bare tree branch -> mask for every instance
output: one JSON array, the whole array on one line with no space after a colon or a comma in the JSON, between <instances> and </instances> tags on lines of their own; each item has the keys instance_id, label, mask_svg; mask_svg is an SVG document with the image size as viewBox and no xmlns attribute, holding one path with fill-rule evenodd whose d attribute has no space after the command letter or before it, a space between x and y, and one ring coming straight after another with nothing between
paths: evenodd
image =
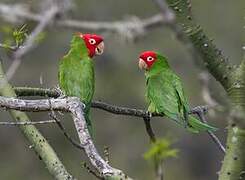
<instances>
[{"instance_id":1,"label":"bare tree branch","mask_svg":"<svg viewBox=\"0 0 245 180\"><path fill-rule=\"evenodd\" d=\"M150 116L146 116L144 117L143 118L145 126L146 130L146 131L150 139L151 144L156 142L156 137L152 127L151 126L151 120ZM164 179L163 168L163 162L162 160L158 161L156 156L154 158L154 166L156 178L158 180L162 180Z\"/></svg>"},{"instance_id":2,"label":"bare tree branch","mask_svg":"<svg viewBox=\"0 0 245 180\"><path fill-rule=\"evenodd\" d=\"M199 74L199 78L202 86L202 95L203 99L205 102L206 103L211 107L215 107L219 105L217 101L211 97L210 91L209 88L209 84L210 76L207 71L203 71L203 72Z\"/></svg>"},{"instance_id":3,"label":"bare tree branch","mask_svg":"<svg viewBox=\"0 0 245 180\"><path fill-rule=\"evenodd\" d=\"M71 97L64 99L53 99L31 100L23 100L14 98L2 97L0 95L0 107L4 108L17 110L22 111L30 111L35 112L55 110L56 111L66 111L72 114L75 125L81 145L83 148L93 166L98 170L103 177L108 178L114 177L115 178L120 178L129 180L130 178L125 175L122 171L115 169L108 165L101 157L98 153L94 145L87 129L86 122L84 118L82 108L85 106L80 102L79 98Z\"/></svg>"},{"instance_id":4,"label":"bare tree branch","mask_svg":"<svg viewBox=\"0 0 245 180\"><path fill-rule=\"evenodd\" d=\"M106 21L103 22L99 21L82 21L70 19L61 19L55 21L55 25L60 27L79 30L86 31L108 31L118 33L123 36L127 38L134 38L138 36L143 35L145 31L158 26L163 25L169 22L173 18L168 15L166 17L160 14L156 14L148 18L143 19L133 16L128 19L120 21L112 21L114 22ZM37 14L32 12L28 9L21 6L13 5L8 5L0 2L0 14L6 21L10 22L14 22L14 20L19 19L28 20L37 22L41 22L43 18L42 14Z\"/></svg>"},{"instance_id":5,"label":"bare tree branch","mask_svg":"<svg viewBox=\"0 0 245 180\"><path fill-rule=\"evenodd\" d=\"M45 165L45 166L50 173L55 179L60 180L68 179L75 180L75 178L68 172L56 153L45 138L39 131L35 126L31 125L27 126L21 126L19 127L21 131L33 148L38 156L41 157L42 161ZM5 85L2 88L0 85L0 94L3 96L11 97L15 97L16 95L10 84L6 81L2 67L1 62L0 63L0 81L4 82ZM25 122L30 121L30 120L26 113L14 110L9 111L14 120L18 122Z\"/></svg>"},{"instance_id":6,"label":"bare tree branch","mask_svg":"<svg viewBox=\"0 0 245 180\"><path fill-rule=\"evenodd\" d=\"M202 59L205 66L214 77L227 89L232 85L233 76L235 69L229 61L228 63L228 58L224 56L221 50L216 47L211 39L209 39L203 30L193 19L191 12L191 4L189 0L167 0L169 6L174 11L176 16L176 20L171 23L170 27L176 35L177 39L184 43L193 53L198 52ZM161 0L153 0L155 1L164 2ZM165 12L161 10L162 14Z\"/></svg>"},{"instance_id":7,"label":"bare tree branch","mask_svg":"<svg viewBox=\"0 0 245 180\"><path fill-rule=\"evenodd\" d=\"M153 0L153 3L157 4L156 5L162 13L163 15L167 20L169 24L172 24L175 20L175 14L169 7L168 9L168 5L165 0Z\"/></svg>"},{"instance_id":8,"label":"bare tree branch","mask_svg":"<svg viewBox=\"0 0 245 180\"><path fill-rule=\"evenodd\" d=\"M140 109L131 108L118 106L112 105L104 102L98 101L93 101L91 107L103 110L114 114L123 115L133 116L138 117L143 117L146 129L146 130L149 136L152 141L155 140L155 136L150 124L149 119L145 119L149 117L149 116L147 111ZM14 87L15 91L18 96L34 96L55 97L55 98L59 97L59 92L55 90L45 89L40 88L20 87ZM198 106L191 109L190 114L198 114L201 112L205 113L208 112L209 107L207 106ZM215 135L214 133L210 132L206 132L209 134L211 133L211 139L214 140L213 136L214 137L219 141L219 140ZM155 117L159 117L164 116L161 114L153 113L152 116ZM214 141L216 145L220 148L220 144L215 141Z\"/></svg>"},{"instance_id":9,"label":"bare tree branch","mask_svg":"<svg viewBox=\"0 0 245 180\"><path fill-rule=\"evenodd\" d=\"M23 47L18 49L18 50L13 53L13 61L6 73L6 79L9 80L10 80L21 63L21 58L28 52L35 47L36 43L35 41L37 37L44 29L50 22L55 16L58 12L59 10L57 6L56 5L52 5L42 16L42 19L36 27L32 32L27 38L25 42L23 43ZM3 86L3 83L2 81L0 84L2 84L1 86ZM10 11L11 13L13 12L11 11Z\"/></svg>"},{"instance_id":10,"label":"bare tree branch","mask_svg":"<svg viewBox=\"0 0 245 180\"><path fill-rule=\"evenodd\" d=\"M66 138L70 141L72 145L79 149L82 149L83 151L83 146L79 145L81 144L79 143L74 140L73 139L66 131L65 127L63 125L59 119L58 119L53 110L51 110L51 114L50 115L54 120L60 129L63 133Z\"/></svg>"},{"instance_id":11,"label":"bare tree branch","mask_svg":"<svg viewBox=\"0 0 245 180\"><path fill-rule=\"evenodd\" d=\"M147 133L149 137L151 142L153 143L157 141L156 140L155 134L151 126L150 120L151 121L150 117L146 116L144 117L143 118L146 130Z\"/></svg>"},{"instance_id":12,"label":"bare tree branch","mask_svg":"<svg viewBox=\"0 0 245 180\"><path fill-rule=\"evenodd\" d=\"M29 122L31 121L23 122L0 122L0 125L9 126L16 126L23 125L21 126L29 125L33 125L52 124L57 122L54 120L47 120L45 121L37 121L33 122L35 121Z\"/></svg>"},{"instance_id":13,"label":"bare tree branch","mask_svg":"<svg viewBox=\"0 0 245 180\"><path fill-rule=\"evenodd\" d=\"M213 141L218 147L221 151L222 152L225 154L226 151L220 140L218 138L212 131L208 130L207 132L209 136L210 136ZM196 107L192 110L193 112L193 113L197 114L201 121L205 123L207 123L206 119L204 115L206 113L204 109L202 108Z\"/></svg>"}]
</instances>

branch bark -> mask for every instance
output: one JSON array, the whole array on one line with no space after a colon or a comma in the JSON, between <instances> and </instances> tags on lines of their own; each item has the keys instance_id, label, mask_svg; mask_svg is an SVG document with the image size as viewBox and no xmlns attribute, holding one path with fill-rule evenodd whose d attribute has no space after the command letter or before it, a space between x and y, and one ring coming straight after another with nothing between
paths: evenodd
<instances>
[{"instance_id":1,"label":"branch bark","mask_svg":"<svg viewBox=\"0 0 245 180\"><path fill-rule=\"evenodd\" d=\"M139 109L124 107L113 105L104 102L98 101L93 101L91 107L100 109L114 114L132 116L139 117L143 117L146 129L147 132L152 142L156 141L155 140L155 136L153 131L151 127L150 121L148 121L148 112L141 109ZM45 89L40 88L20 87L14 87L15 91L18 96L35 96L52 97L56 98L60 96L59 92L55 90ZM209 108L208 106L198 106L191 109L190 114L195 114L207 112ZM223 151L224 149L220 148L221 143L220 142L218 138L214 133L210 132L206 132L209 134L211 133L211 138L218 147L220 149ZM152 116L155 117L159 117L164 116L161 114L153 113Z\"/></svg>"},{"instance_id":2,"label":"branch bark","mask_svg":"<svg viewBox=\"0 0 245 180\"><path fill-rule=\"evenodd\" d=\"M54 24L59 27L73 29L83 31L108 31L118 33L123 36L133 36L133 38L140 35L144 34L145 30L148 30L168 23L173 17L169 16L164 16L160 14L156 14L148 18L143 19L137 18L139 17L134 16L130 19L118 21L83 21L71 19L57 19ZM12 23L20 19L38 22L42 21L43 17L41 14L33 13L29 9L25 8L21 8L21 6L4 4L5 3L0 3L0 15L7 21Z\"/></svg>"},{"instance_id":3,"label":"branch bark","mask_svg":"<svg viewBox=\"0 0 245 180\"><path fill-rule=\"evenodd\" d=\"M95 147L89 134L83 114L82 107L83 109L83 105L80 101L79 98L69 97L65 99L53 99L31 100L24 100L18 99L11 97L9 98L0 96L0 107L4 108L17 110L22 111L30 111L35 112L55 110L56 111L67 111L71 113L73 117L74 122L78 135L81 145L83 148L93 166L99 171L101 175L107 179L114 179L112 178L121 179L125 179L129 180L132 179L128 177L121 171L113 168L105 162L98 153ZM52 165L56 167L56 164Z\"/></svg>"},{"instance_id":4,"label":"branch bark","mask_svg":"<svg viewBox=\"0 0 245 180\"><path fill-rule=\"evenodd\" d=\"M60 180L75 179L66 169L65 167L60 160L55 152L49 144L48 142L38 130L35 126L31 125L27 126L21 126L19 127L22 132L26 138L33 147L33 148L39 157L40 156L46 167L52 176L56 179ZM2 87L0 87L0 95L10 97L16 97L16 95L10 84L6 81L2 67L1 62L0 64L0 81L3 81L5 85ZM19 111L13 110L9 110L10 113L13 118L14 119L18 122L30 122L29 117L24 113Z\"/></svg>"},{"instance_id":5,"label":"branch bark","mask_svg":"<svg viewBox=\"0 0 245 180\"><path fill-rule=\"evenodd\" d=\"M120 106L118 106L106 103L107 102L97 101L93 101L91 106L94 108L100 109L111 113L121 115L125 115L139 117L147 117L148 115L147 111L146 111L142 109L138 109ZM58 98L60 95L58 91L50 89L37 88L27 87L14 87L15 93L16 91L17 96L34 96L49 97ZM200 108L204 110L204 111L208 111L209 107L207 106L198 106L198 108ZM163 116L162 114L154 113L152 113L153 118L154 117L158 117ZM194 107L189 113L191 114L196 113L196 109Z\"/></svg>"},{"instance_id":6,"label":"branch bark","mask_svg":"<svg viewBox=\"0 0 245 180\"><path fill-rule=\"evenodd\" d=\"M44 29L50 22L55 16L59 11L59 10L58 6L54 5L53 4L42 16L42 18L39 23L29 36L28 36L26 40L23 44L23 46L22 48L18 48L13 54L13 61L6 73L6 79L9 80L11 79L21 63L21 60L24 55L28 52L35 47L35 41L37 37ZM5 85L2 82L0 85L3 86Z\"/></svg>"},{"instance_id":7,"label":"branch bark","mask_svg":"<svg viewBox=\"0 0 245 180\"><path fill-rule=\"evenodd\" d=\"M202 58L203 62L205 66L209 71L216 79L218 81L227 89L232 85L233 75L236 69L228 60L223 54L222 51L217 48L213 42L205 33L201 26L196 23L193 19L191 12L191 5L189 0L167 0L169 5L176 14L176 21L170 24L171 29L175 32L178 39L185 44L192 45L195 51L197 51ZM192 44L188 44L189 41Z\"/></svg>"},{"instance_id":8,"label":"branch bark","mask_svg":"<svg viewBox=\"0 0 245 180\"><path fill-rule=\"evenodd\" d=\"M178 39L186 44L187 40L190 42L195 49L200 55L204 64L210 73L214 76L217 81L219 81L226 91L232 103L231 110L237 112L234 114L244 114L245 110L245 76L244 59L238 67L233 66L223 54L221 50L216 47L211 39L206 35L204 31L193 19L191 12L191 4L189 0L167 0L168 4L174 11L176 15L176 21L171 24L172 28L177 35ZM219 180L231 180L244 179L245 175L244 171L245 167L245 157L243 156L245 147L245 118L244 116L238 120L240 121L235 121L232 118L229 122L227 142L227 152L226 152L221 171L219 176Z\"/></svg>"}]
</instances>

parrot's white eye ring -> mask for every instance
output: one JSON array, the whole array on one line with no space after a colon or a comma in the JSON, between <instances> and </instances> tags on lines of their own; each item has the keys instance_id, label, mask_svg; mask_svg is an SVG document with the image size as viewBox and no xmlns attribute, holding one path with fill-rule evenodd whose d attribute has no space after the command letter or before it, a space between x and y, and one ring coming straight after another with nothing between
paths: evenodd
<instances>
[{"instance_id":1,"label":"parrot's white eye ring","mask_svg":"<svg viewBox=\"0 0 245 180\"><path fill-rule=\"evenodd\" d=\"M96 44L96 40L92 38L90 40L89 38L89 43L92 45Z\"/></svg>"},{"instance_id":2,"label":"parrot's white eye ring","mask_svg":"<svg viewBox=\"0 0 245 180\"><path fill-rule=\"evenodd\" d=\"M148 57L147 58L148 63L149 62L154 60L154 58L150 56Z\"/></svg>"}]
</instances>

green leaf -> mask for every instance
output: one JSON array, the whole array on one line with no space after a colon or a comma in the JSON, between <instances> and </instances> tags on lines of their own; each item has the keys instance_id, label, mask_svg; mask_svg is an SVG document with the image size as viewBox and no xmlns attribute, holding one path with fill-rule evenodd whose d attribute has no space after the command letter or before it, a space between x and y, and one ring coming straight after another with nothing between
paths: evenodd
<instances>
[{"instance_id":1,"label":"green leaf","mask_svg":"<svg viewBox=\"0 0 245 180\"><path fill-rule=\"evenodd\" d=\"M145 153L144 152L144 157L146 160L155 161L157 160L159 163L159 161L163 161L167 159L168 158L176 158L179 151L180 150L172 148L171 146L173 142L168 138L161 138L163 139L159 139L154 143L152 144L149 150Z\"/></svg>"},{"instance_id":2,"label":"green leaf","mask_svg":"<svg viewBox=\"0 0 245 180\"><path fill-rule=\"evenodd\" d=\"M26 26L28 25L25 24L21 26L21 27L14 30L12 36L13 34L13 37L15 41L17 47L21 45L25 40L27 36L27 30Z\"/></svg>"}]
</instances>

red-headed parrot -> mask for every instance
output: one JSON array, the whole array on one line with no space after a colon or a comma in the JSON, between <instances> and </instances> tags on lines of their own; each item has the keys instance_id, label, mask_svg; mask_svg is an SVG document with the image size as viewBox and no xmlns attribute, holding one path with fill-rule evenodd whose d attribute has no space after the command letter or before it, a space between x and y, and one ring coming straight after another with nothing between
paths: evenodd
<instances>
[{"instance_id":1,"label":"red-headed parrot","mask_svg":"<svg viewBox=\"0 0 245 180\"><path fill-rule=\"evenodd\" d=\"M151 113L157 113L162 114L167 117L173 120L184 127L187 127L191 132L195 132L211 130L212 131L216 130L216 128L208 125L200 121L193 116L188 114L190 110L186 96L184 92L182 84L180 79L170 67L167 61L167 58L155 52L151 51L146 51L141 53L139 57L139 68L145 70L146 84L146 98L149 105L147 110Z\"/></svg>"},{"instance_id":2,"label":"red-headed parrot","mask_svg":"<svg viewBox=\"0 0 245 180\"><path fill-rule=\"evenodd\" d=\"M86 105L84 112L86 121L90 133L92 136L92 125L90 119L90 109L91 103L93 96L95 87L94 66L94 62L92 58L95 55L101 55L104 50L104 43L102 37L94 34L86 34L78 33L73 36L71 43L69 52L60 60L58 77L59 81L59 85L64 95L69 96L75 96L80 98L82 102Z\"/></svg>"}]
</instances>

